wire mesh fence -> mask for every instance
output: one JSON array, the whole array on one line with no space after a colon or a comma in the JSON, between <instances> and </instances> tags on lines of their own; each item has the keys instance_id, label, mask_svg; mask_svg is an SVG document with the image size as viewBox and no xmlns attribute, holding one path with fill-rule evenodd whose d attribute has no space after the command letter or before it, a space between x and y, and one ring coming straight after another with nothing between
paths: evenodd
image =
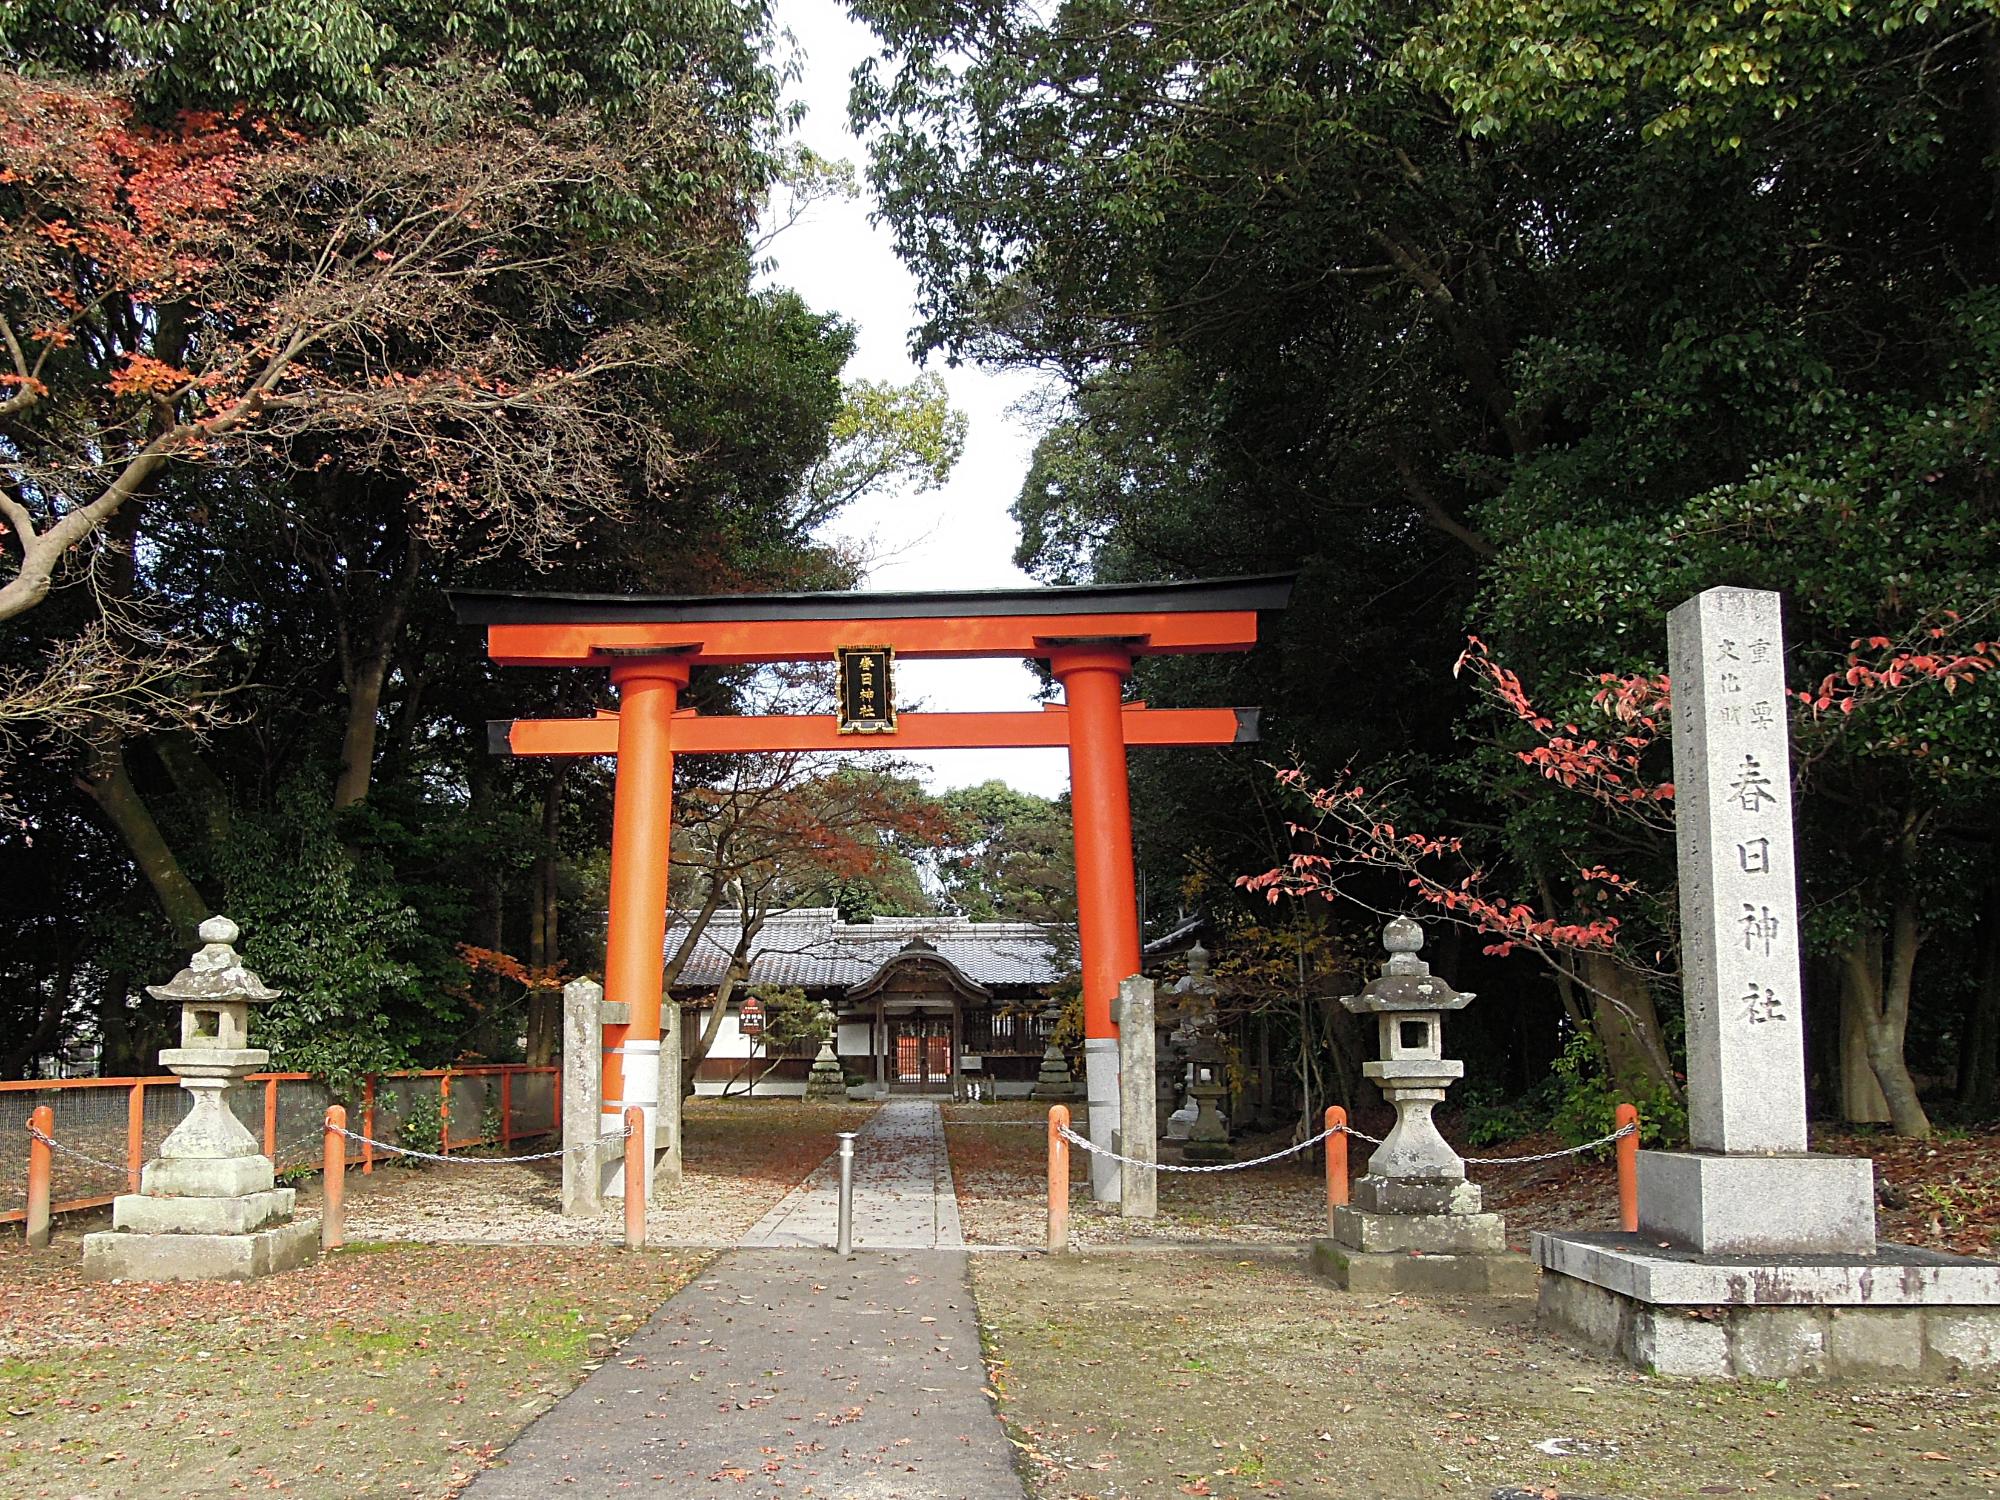
<instances>
[{"instance_id":1,"label":"wire mesh fence","mask_svg":"<svg viewBox=\"0 0 2000 1500\"><path fill-rule=\"evenodd\" d=\"M350 1098L340 1099L320 1081L306 1074L253 1074L231 1094L230 1106L282 1172L320 1163L326 1106L343 1102L364 1136L401 1145L406 1126L416 1120L416 1144L448 1153L551 1135L560 1129L557 1068L495 1063L471 1068L370 1075ZM28 1121L36 1106L49 1105L54 1117L52 1137L63 1146L53 1157L52 1201L56 1212L100 1206L119 1193L138 1190L140 1170L187 1113L190 1102L173 1077L0 1081L0 1224L26 1218ZM348 1159L370 1171L379 1159L370 1148L350 1144Z\"/></svg>"}]
</instances>

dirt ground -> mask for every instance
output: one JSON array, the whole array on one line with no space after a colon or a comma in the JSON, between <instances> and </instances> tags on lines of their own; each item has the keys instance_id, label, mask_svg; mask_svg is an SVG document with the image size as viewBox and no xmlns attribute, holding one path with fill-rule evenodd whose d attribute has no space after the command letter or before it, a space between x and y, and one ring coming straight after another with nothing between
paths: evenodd
<instances>
[{"instance_id":1,"label":"dirt ground","mask_svg":"<svg viewBox=\"0 0 2000 1500\"><path fill-rule=\"evenodd\" d=\"M1089 1203L1083 1154L1072 1153L1074 1257L972 1257L992 1379L1035 1497L1290 1495L1378 1500L1504 1492L1636 1500L1733 1493L1883 1500L2000 1495L2000 1394L1990 1385L1936 1390L1659 1380L1578 1356L1534 1332L1532 1299L1441 1302L1343 1294L1307 1274L1300 1251L1324 1226L1324 1181L1317 1164L1163 1180L1159 1221L1126 1221ZM648 1232L684 1245L632 1255L602 1244L618 1227L560 1220L555 1167L445 1167L350 1176L350 1239L439 1242L359 1244L315 1268L243 1286L86 1285L76 1273L77 1218L60 1225L57 1255L28 1255L16 1237L0 1240L0 1494L220 1495L265 1488L314 1497L448 1495L707 1261L694 1246L729 1243L803 1178L868 1106L701 1100L688 1110L688 1179L656 1207ZM2000 1137L1915 1142L1828 1136L1819 1148L1876 1155L1887 1239L1990 1254L2000 1216ZM1039 1245L1045 1229L1045 1109L1023 1103L947 1106L948 1142L968 1239ZM1475 1168L1518 1244L1537 1226L1610 1226L1616 1191L1608 1160ZM1530 1139L1489 1153L1530 1153L1556 1143ZM1243 1143L1245 1155L1284 1144L1277 1136Z\"/></svg>"},{"instance_id":2,"label":"dirt ground","mask_svg":"<svg viewBox=\"0 0 2000 1500\"><path fill-rule=\"evenodd\" d=\"M16 1238L0 1246L0 1484L9 1496L219 1496L264 1489L323 1500L454 1493L499 1447L604 1359L612 1345L707 1263L703 1254L568 1247L505 1248L356 1245L308 1269L246 1284L110 1284L82 1282L74 1254L31 1255Z\"/></svg>"},{"instance_id":3,"label":"dirt ground","mask_svg":"<svg viewBox=\"0 0 2000 1500\"><path fill-rule=\"evenodd\" d=\"M679 1187L656 1193L648 1214L648 1243L702 1247L729 1246L836 1148L834 1131L858 1129L873 1106L796 1100L699 1098L688 1102L684 1116L684 1176ZM463 1166L428 1165L416 1170L380 1164L371 1175L350 1171L347 1180L347 1227L349 1239L449 1242L614 1243L622 1238L622 1207L614 1203L596 1220L565 1219L560 1213L560 1161L508 1166L485 1164L471 1153ZM301 1212L316 1212L320 1185L316 1174L301 1180ZM520 1150L549 1149L539 1143L526 1143Z\"/></svg>"},{"instance_id":4,"label":"dirt ground","mask_svg":"<svg viewBox=\"0 0 2000 1500\"><path fill-rule=\"evenodd\" d=\"M1897 1500L2000 1495L2000 1393L1991 1388L1887 1389L1749 1382L1726 1385L1653 1378L1580 1357L1534 1331L1532 1299L1425 1300L1345 1294L1308 1274L1296 1254L1194 1252L973 1258L991 1378L1035 1498L1307 1495L1332 1500L1409 1500L1525 1488L1530 1495L1655 1500L1722 1494Z\"/></svg>"}]
</instances>

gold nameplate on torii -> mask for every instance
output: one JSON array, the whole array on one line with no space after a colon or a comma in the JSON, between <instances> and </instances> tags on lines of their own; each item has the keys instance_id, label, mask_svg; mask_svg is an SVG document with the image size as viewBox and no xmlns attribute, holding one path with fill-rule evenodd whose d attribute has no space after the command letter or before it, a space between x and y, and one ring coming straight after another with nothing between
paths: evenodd
<instances>
[{"instance_id":1,"label":"gold nameplate on torii","mask_svg":"<svg viewBox=\"0 0 2000 1500\"><path fill-rule=\"evenodd\" d=\"M892 685L893 650L887 647L838 647L835 653L839 679L837 727L840 733L868 734L896 732L896 718Z\"/></svg>"}]
</instances>

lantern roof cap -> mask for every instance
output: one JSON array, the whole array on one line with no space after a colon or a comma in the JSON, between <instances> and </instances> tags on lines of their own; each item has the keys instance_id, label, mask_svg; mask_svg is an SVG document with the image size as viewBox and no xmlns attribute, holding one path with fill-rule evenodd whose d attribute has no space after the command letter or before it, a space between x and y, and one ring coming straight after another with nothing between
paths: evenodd
<instances>
[{"instance_id":1,"label":"lantern roof cap","mask_svg":"<svg viewBox=\"0 0 2000 1500\"><path fill-rule=\"evenodd\" d=\"M259 976L245 966L231 944L241 935L238 925L226 917L217 915L202 921L196 932L205 945L195 952L188 965L165 984L147 986L148 992L158 999L184 1005L213 1005L233 1003L262 1004L280 997L283 991L266 987Z\"/></svg>"},{"instance_id":2,"label":"lantern roof cap","mask_svg":"<svg viewBox=\"0 0 2000 1500\"><path fill-rule=\"evenodd\" d=\"M1461 1010L1475 998L1474 992L1458 992L1442 978L1432 974L1427 963L1417 956L1423 944L1422 926L1409 917L1398 916L1384 926L1383 945L1389 956L1379 977L1370 981L1360 994L1342 997L1341 1004L1353 1013Z\"/></svg>"}]
</instances>

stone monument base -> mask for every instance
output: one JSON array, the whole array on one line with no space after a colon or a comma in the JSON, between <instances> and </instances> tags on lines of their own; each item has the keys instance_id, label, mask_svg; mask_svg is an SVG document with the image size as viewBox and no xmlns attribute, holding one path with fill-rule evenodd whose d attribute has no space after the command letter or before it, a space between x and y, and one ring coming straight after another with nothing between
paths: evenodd
<instances>
[{"instance_id":1,"label":"stone monument base","mask_svg":"<svg viewBox=\"0 0 2000 1500\"><path fill-rule=\"evenodd\" d=\"M1235 1149L1225 1140L1219 1141L1184 1138L1182 1142L1182 1156L1184 1161L1191 1164L1212 1164L1233 1162L1236 1158Z\"/></svg>"},{"instance_id":2,"label":"stone monument base","mask_svg":"<svg viewBox=\"0 0 2000 1500\"><path fill-rule=\"evenodd\" d=\"M1401 1294L1526 1296L1535 1292L1537 1266L1525 1255L1506 1251L1458 1253L1412 1251L1363 1251L1328 1237L1314 1240L1311 1253L1312 1270L1346 1291Z\"/></svg>"},{"instance_id":3,"label":"stone monument base","mask_svg":"<svg viewBox=\"0 0 2000 1500\"><path fill-rule=\"evenodd\" d=\"M211 1280L245 1280L310 1264L319 1254L319 1219L306 1217L247 1234L98 1232L83 1237L83 1271L86 1279L149 1281Z\"/></svg>"},{"instance_id":4,"label":"stone monument base","mask_svg":"<svg viewBox=\"0 0 2000 1500\"><path fill-rule=\"evenodd\" d=\"M1872 1255L1822 1254L1719 1256L1663 1247L1645 1236L1625 1233L1533 1234L1530 1253L1542 1269L1539 1321L1586 1350L1661 1374L1721 1378L1892 1378L1938 1380L2000 1371L2000 1262L1884 1243Z\"/></svg>"},{"instance_id":5,"label":"stone monument base","mask_svg":"<svg viewBox=\"0 0 2000 1500\"><path fill-rule=\"evenodd\" d=\"M1636 1153L1640 1237L1685 1246L1710 1255L1751 1255L1804 1253L1871 1255L1876 1243L1874 1163L1868 1158L1802 1153L1754 1155L1644 1150Z\"/></svg>"}]
</instances>

